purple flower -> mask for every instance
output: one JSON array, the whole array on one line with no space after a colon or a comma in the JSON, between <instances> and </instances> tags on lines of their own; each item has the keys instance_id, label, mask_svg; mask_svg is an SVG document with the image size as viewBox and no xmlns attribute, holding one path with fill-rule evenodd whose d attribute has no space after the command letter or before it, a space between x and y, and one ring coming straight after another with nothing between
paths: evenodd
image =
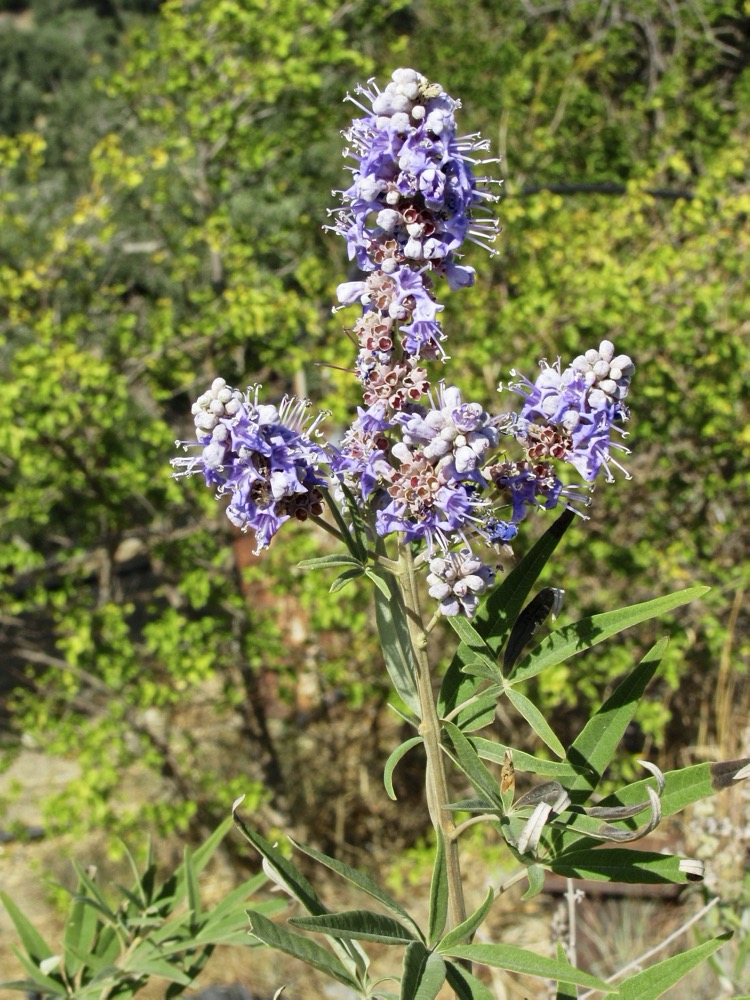
<instances>
[{"instance_id":1,"label":"purple flower","mask_svg":"<svg viewBox=\"0 0 750 1000\"><path fill-rule=\"evenodd\" d=\"M592 349L581 356L568 368L561 370L559 358L554 366L541 361L541 373L533 384L521 375L521 381L511 384L510 388L526 397L515 427L515 434L524 446L529 460L535 462L552 458L571 463L586 481L592 481L602 469L608 482L613 480L610 464L620 468L628 479L630 474L611 455L613 448L628 453L622 444L612 441L612 430L624 434L618 425L627 419L629 412L622 401L627 394L634 367L628 356L614 357L614 346L608 341L603 341L598 351Z\"/></svg>"},{"instance_id":2,"label":"purple flower","mask_svg":"<svg viewBox=\"0 0 750 1000\"><path fill-rule=\"evenodd\" d=\"M478 605L479 596L485 592L494 582L496 570L483 564L467 546L457 551L447 552L430 560L427 580L430 595L439 601L439 612L445 616L453 617L461 613L470 619L474 616Z\"/></svg>"},{"instance_id":3,"label":"purple flower","mask_svg":"<svg viewBox=\"0 0 750 1000\"><path fill-rule=\"evenodd\" d=\"M374 84L356 90L372 107L354 101L365 114L344 133L351 146L346 153L355 159L352 185L340 194L344 203L332 228L346 239L349 255L363 271L378 271L394 276L400 289L389 304L404 336L403 350L416 359L435 355L443 336L436 314L443 307L435 303L423 272L446 276L452 289L472 284L474 270L456 263L456 255L466 239L488 246L495 238L498 224L482 206L497 199L485 189L491 179L474 177L475 153L488 147L477 135L458 138L454 113L459 104L412 69L399 69L382 93ZM358 297L354 282L339 286L339 301L346 306ZM407 286L411 303L403 310L403 293ZM360 298L367 309L369 305L366 292Z\"/></svg>"},{"instance_id":4,"label":"purple flower","mask_svg":"<svg viewBox=\"0 0 750 1000\"><path fill-rule=\"evenodd\" d=\"M437 401L430 410L416 409L412 414L400 415L395 418L402 426L403 441L410 446L420 445L424 456L433 464L441 481L458 480L472 480L480 486L487 485L480 469L498 443L498 433L489 414L477 403L463 403L459 389L440 383Z\"/></svg>"},{"instance_id":5,"label":"purple flower","mask_svg":"<svg viewBox=\"0 0 750 1000\"><path fill-rule=\"evenodd\" d=\"M402 468L392 479L392 484L387 491L392 500L384 507L376 511L376 530L379 535L385 536L394 532L403 532L406 541L425 541L430 551L436 546L445 549L454 541L457 534L462 536L465 531L470 530L477 517L473 494L461 484L424 489L423 482L417 483L416 478L405 473Z\"/></svg>"},{"instance_id":6,"label":"purple flower","mask_svg":"<svg viewBox=\"0 0 750 1000\"><path fill-rule=\"evenodd\" d=\"M258 403L258 387L244 394L228 386L224 379L217 378L192 407L197 440L179 443L184 449L199 448L200 453L171 460L178 477L202 472L207 485L218 486L218 495L229 495L227 515L232 523L244 530L251 527L256 534L257 551L266 548L281 525L292 517L302 521L323 511L321 487L326 484L319 467L325 460L323 449L311 440L322 415L311 421L306 415L307 402L286 397L278 407Z\"/></svg>"},{"instance_id":7,"label":"purple flower","mask_svg":"<svg viewBox=\"0 0 750 1000\"><path fill-rule=\"evenodd\" d=\"M340 448L329 445L329 465L334 475L350 489L354 495L366 501L392 470L387 456L389 445L385 432L391 425L385 418L385 403L374 403L367 411L358 406L358 416L345 435Z\"/></svg>"}]
</instances>

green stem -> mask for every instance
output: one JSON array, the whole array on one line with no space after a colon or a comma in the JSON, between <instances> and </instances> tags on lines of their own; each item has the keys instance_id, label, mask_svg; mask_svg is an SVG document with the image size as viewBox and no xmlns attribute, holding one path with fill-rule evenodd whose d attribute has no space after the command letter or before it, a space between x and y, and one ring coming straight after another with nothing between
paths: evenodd
<instances>
[{"instance_id":1,"label":"green stem","mask_svg":"<svg viewBox=\"0 0 750 1000\"><path fill-rule=\"evenodd\" d=\"M416 670L416 682L421 711L420 733L423 737L427 760L426 777L426 790L428 806L433 827L442 835L445 846L449 920L451 927L456 927L466 919L466 913L460 869L458 845L455 836L455 825L451 811L446 809L449 799L443 752L441 748L441 726L434 698L429 662L426 651L426 633L419 605L416 571L409 544L405 542L401 547L400 561L403 573L398 577L402 591Z\"/></svg>"}]
</instances>

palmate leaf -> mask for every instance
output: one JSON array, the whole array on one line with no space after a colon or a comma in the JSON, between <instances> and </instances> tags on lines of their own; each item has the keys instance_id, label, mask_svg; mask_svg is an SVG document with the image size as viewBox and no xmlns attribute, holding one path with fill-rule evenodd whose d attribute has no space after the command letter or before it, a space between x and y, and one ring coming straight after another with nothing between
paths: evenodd
<instances>
[{"instance_id":1,"label":"palmate leaf","mask_svg":"<svg viewBox=\"0 0 750 1000\"><path fill-rule=\"evenodd\" d=\"M292 933L285 928L270 921L255 911L250 910L247 915L250 921L251 933L266 945L300 960L342 983L353 990L357 990L358 985L340 960L312 939Z\"/></svg>"},{"instance_id":2,"label":"palmate leaf","mask_svg":"<svg viewBox=\"0 0 750 1000\"><path fill-rule=\"evenodd\" d=\"M669 640L664 638L654 645L630 674L620 683L612 694L591 718L571 745L566 756L566 761L578 771L573 781L565 785L574 803L582 804L593 790L611 761L647 686L662 659Z\"/></svg>"},{"instance_id":3,"label":"palmate leaf","mask_svg":"<svg viewBox=\"0 0 750 1000\"><path fill-rule=\"evenodd\" d=\"M354 568L345 570L330 584L329 592L333 594L341 590L350 583L364 575L364 569L359 566Z\"/></svg>"},{"instance_id":4,"label":"palmate leaf","mask_svg":"<svg viewBox=\"0 0 750 1000\"><path fill-rule=\"evenodd\" d=\"M451 957L542 978L571 983L609 993L616 992L616 987L607 984L598 978L575 968L566 961L551 959L512 945L496 944L471 944L455 946L445 953Z\"/></svg>"},{"instance_id":5,"label":"palmate leaf","mask_svg":"<svg viewBox=\"0 0 750 1000\"><path fill-rule=\"evenodd\" d=\"M16 950L16 956L33 983L31 992L41 992L43 996L62 997L66 996L68 990L59 978L53 978L42 971L39 966L27 955Z\"/></svg>"},{"instance_id":6,"label":"palmate leaf","mask_svg":"<svg viewBox=\"0 0 750 1000\"><path fill-rule=\"evenodd\" d=\"M365 530L358 507L351 493L343 484L339 484L345 498L351 524L347 523L341 511L328 490L322 488L326 503L335 521L344 542L352 558L359 564L365 563L367 559L367 548L365 538Z\"/></svg>"},{"instance_id":7,"label":"palmate leaf","mask_svg":"<svg viewBox=\"0 0 750 1000\"><path fill-rule=\"evenodd\" d=\"M434 952L430 952L419 942L414 942L407 947L405 954L401 986L400 1000L435 1000L446 978L446 967L442 956Z\"/></svg>"},{"instance_id":8,"label":"palmate leaf","mask_svg":"<svg viewBox=\"0 0 750 1000\"><path fill-rule=\"evenodd\" d=\"M469 733L486 728L494 719L499 691L496 687L491 687L477 696L473 702L455 716L454 720L463 732Z\"/></svg>"},{"instance_id":9,"label":"palmate leaf","mask_svg":"<svg viewBox=\"0 0 750 1000\"><path fill-rule=\"evenodd\" d=\"M575 514L566 508L562 513L520 562L480 607L473 621L475 627L496 656L506 643L515 622L534 584L563 537L565 532L575 519Z\"/></svg>"},{"instance_id":10,"label":"palmate leaf","mask_svg":"<svg viewBox=\"0 0 750 1000\"><path fill-rule=\"evenodd\" d=\"M656 1000L694 968L717 951L732 937L732 933L728 932L644 970L619 984L619 996L624 1000Z\"/></svg>"},{"instance_id":11,"label":"palmate leaf","mask_svg":"<svg viewBox=\"0 0 750 1000\"><path fill-rule=\"evenodd\" d=\"M471 665L473 674L495 680L502 680L502 672L496 661L496 657L481 635L468 619L460 614L447 618L450 624L459 637L461 643L460 647L467 657L463 667Z\"/></svg>"},{"instance_id":12,"label":"palmate leaf","mask_svg":"<svg viewBox=\"0 0 750 1000\"><path fill-rule=\"evenodd\" d=\"M23 992L27 994L32 994L36 992L37 984L31 979L25 980L0 981L0 988L8 990ZM58 991L59 995L63 995L64 986L58 985Z\"/></svg>"},{"instance_id":13,"label":"palmate leaf","mask_svg":"<svg viewBox=\"0 0 750 1000\"><path fill-rule=\"evenodd\" d=\"M563 662L571 656L595 645L633 625L652 619L704 595L710 588L700 586L690 588L646 602L585 618L552 632L519 663L509 679L512 684L529 679L547 668Z\"/></svg>"},{"instance_id":14,"label":"palmate leaf","mask_svg":"<svg viewBox=\"0 0 750 1000\"><path fill-rule=\"evenodd\" d=\"M495 661L504 645L530 591L544 567L575 517L571 511L565 510L497 588L491 592L486 601L481 604L472 623L473 627L489 647ZM452 710L473 696L479 685L479 680L463 673L463 667L473 662L472 652L468 646L460 643L442 682L439 700L439 713L442 718L450 714ZM462 729L462 716L455 720Z\"/></svg>"},{"instance_id":15,"label":"palmate leaf","mask_svg":"<svg viewBox=\"0 0 750 1000\"><path fill-rule=\"evenodd\" d=\"M528 886L522 897L522 901L530 900L543 891L545 882L545 870L541 864L532 864L527 867L526 874L528 881Z\"/></svg>"},{"instance_id":16,"label":"palmate leaf","mask_svg":"<svg viewBox=\"0 0 750 1000\"><path fill-rule=\"evenodd\" d=\"M342 567L362 567L361 561L350 554L342 553L331 553L331 554L299 561L297 564L300 569L313 570Z\"/></svg>"}]
</instances>

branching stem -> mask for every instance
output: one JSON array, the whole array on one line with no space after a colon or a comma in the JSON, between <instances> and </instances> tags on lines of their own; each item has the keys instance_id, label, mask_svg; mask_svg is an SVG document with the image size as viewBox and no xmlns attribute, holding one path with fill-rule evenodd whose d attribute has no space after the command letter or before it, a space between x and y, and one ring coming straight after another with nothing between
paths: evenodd
<instances>
[{"instance_id":1,"label":"branching stem","mask_svg":"<svg viewBox=\"0 0 750 1000\"><path fill-rule=\"evenodd\" d=\"M486 813L474 816L457 825L453 832L453 838L456 839L468 828L481 822L497 821L498 818L496 814Z\"/></svg>"}]
</instances>

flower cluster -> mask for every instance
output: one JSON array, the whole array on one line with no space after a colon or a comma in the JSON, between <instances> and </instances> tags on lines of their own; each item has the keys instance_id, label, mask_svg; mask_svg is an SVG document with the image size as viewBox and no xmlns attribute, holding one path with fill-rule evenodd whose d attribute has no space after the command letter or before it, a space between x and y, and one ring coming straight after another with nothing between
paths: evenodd
<instances>
[{"instance_id":1,"label":"flower cluster","mask_svg":"<svg viewBox=\"0 0 750 1000\"><path fill-rule=\"evenodd\" d=\"M462 613L469 618L473 617L478 605L479 597L494 583L495 573L493 569L482 564L469 548L465 547L456 552L449 552L430 561L427 580L430 595L439 601L439 612L445 616L451 617Z\"/></svg>"},{"instance_id":2,"label":"flower cluster","mask_svg":"<svg viewBox=\"0 0 750 1000\"><path fill-rule=\"evenodd\" d=\"M359 301L365 310L353 329L359 349L356 372L365 389L365 402L384 399L396 410L428 389L421 369L415 379L413 370L418 361L445 356L440 342L445 338L437 314L444 308L435 299L433 277L444 276L454 290L473 283L474 269L458 263L457 254L465 240L486 243L494 241L498 225L493 217L483 214L482 205L497 198L488 192L489 178L476 179L472 154L488 147L478 136L458 137L454 113L459 104L442 90L412 69L399 69L381 93L373 83L356 91L371 107L352 99L364 113L344 134L350 145L347 153L355 159L352 185L340 193L344 205L336 210L337 220L332 229L346 238L349 255L369 277L339 286L338 297L343 306Z\"/></svg>"},{"instance_id":3,"label":"flower cluster","mask_svg":"<svg viewBox=\"0 0 750 1000\"><path fill-rule=\"evenodd\" d=\"M230 498L227 513L233 524L254 530L259 548L267 546L282 522L321 514L327 476L335 499L359 504L359 525L381 538L397 532L402 542L422 542L429 562L428 587L442 614L474 616L480 595L492 584L496 572L472 551L478 544L495 552L513 539L528 512L566 506L581 514L597 474L612 480L612 467L622 468L612 451L628 452L613 436L629 416L625 403L634 366L607 341L575 359L568 368L543 361L534 383L514 372L509 388L524 397L520 413L490 414L478 402L464 402L459 388L441 381L432 388L426 366L445 357L434 282L444 277L453 290L474 283L474 269L459 263L458 252L466 240L482 243L494 239L496 223L483 217L488 178L475 178L472 154L486 146L477 136L458 138L454 113L460 104L412 69L400 69L381 93L373 83L357 92L370 104L345 134L356 164L333 230L346 238L349 254L364 274L338 287L339 304L362 306L352 334L358 349L354 372L362 387L364 405L336 445L316 442L318 422L306 416L306 402L287 398L278 408L259 404L257 388L243 394L218 378L193 407L197 439L183 444L195 453L173 460L180 476L202 471L206 482ZM574 468L584 482L571 485L562 469Z\"/></svg>"},{"instance_id":4,"label":"flower cluster","mask_svg":"<svg viewBox=\"0 0 750 1000\"><path fill-rule=\"evenodd\" d=\"M254 529L258 551L266 547L280 526L292 517L302 521L323 511L321 487L326 481L319 467L325 456L322 447L311 439L321 418L310 421L306 414L307 402L286 397L279 406L259 404L257 387L244 394L228 386L223 378L217 378L192 407L197 440L177 443L186 451L191 448L200 449L199 453L172 459L177 477L202 472L207 485L216 486L218 495L229 494L227 514L231 522L242 529Z\"/></svg>"},{"instance_id":5,"label":"flower cluster","mask_svg":"<svg viewBox=\"0 0 750 1000\"><path fill-rule=\"evenodd\" d=\"M600 345L598 351L593 349L580 356L566 369L561 371L559 359L554 366L542 361L540 374L533 384L526 379L510 385L512 389L525 395L523 407L516 425L515 435L524 446L529 462L535 463L558 459L571 463L586 481L591 482L603 467L607 481L613 481L610 463L629 475L611 455L612 448L628 453L628 448L611 440L612 430L624 433L618 425L628 418L628 412L622 401L627 395L634 365L627 355L615 356L614 344L605 340Z\"/></svg>"}]
</instances>

